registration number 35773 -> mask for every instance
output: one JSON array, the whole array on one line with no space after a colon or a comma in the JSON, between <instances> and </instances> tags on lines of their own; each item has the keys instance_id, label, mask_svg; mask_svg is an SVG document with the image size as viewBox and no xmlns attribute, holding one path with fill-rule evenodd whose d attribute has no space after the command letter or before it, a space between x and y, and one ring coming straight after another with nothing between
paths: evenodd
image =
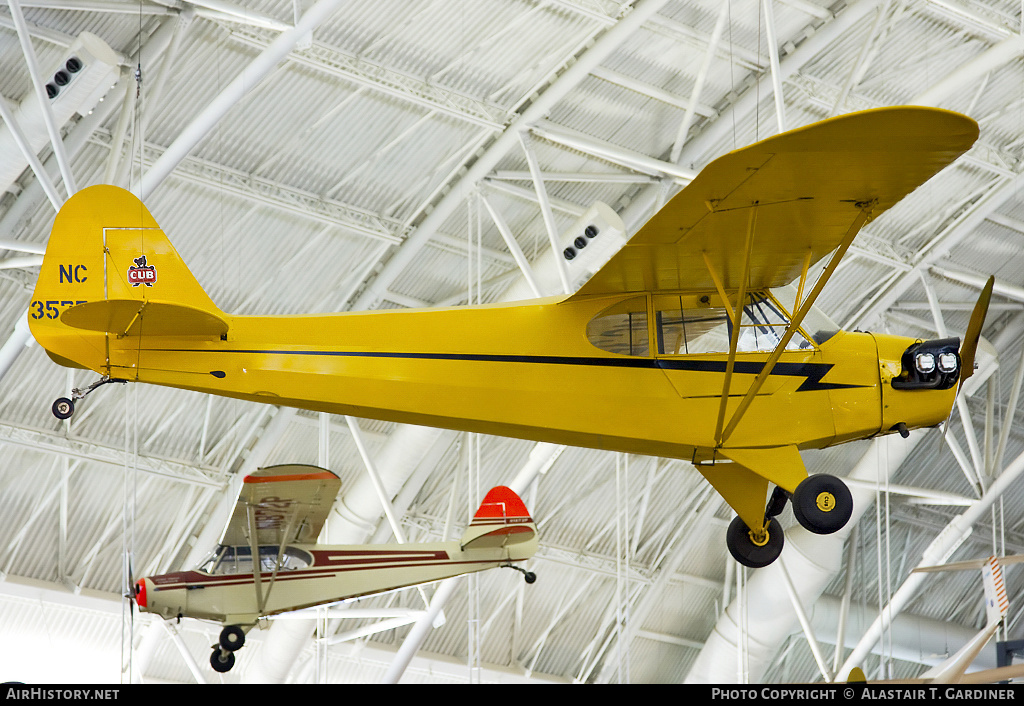
<instances>
[{"instance_id":1,"label":"registration number 35773","mask_svg":"<svg viewBox=\"0 0 1024 706\"><path fill-rule=\"evenodd\" d=\"M55 319L59 317L62 311L75 305L86 303L87 300L36 300L31 302L29 309L29 314L31 318L36 320L44 318L51 319Z\"/></svg>"}]
</instances>

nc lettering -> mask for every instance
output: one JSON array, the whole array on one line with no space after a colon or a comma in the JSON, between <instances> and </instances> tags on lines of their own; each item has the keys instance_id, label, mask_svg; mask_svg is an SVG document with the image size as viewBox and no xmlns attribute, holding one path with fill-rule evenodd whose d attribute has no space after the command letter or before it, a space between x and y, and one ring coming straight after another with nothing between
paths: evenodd
<instances>
[{"instance_id":1,"label":"nc lettering","mask_svg":"<svg viewBox=\"0 0 1024 706\"><path fill-rule=\"evenodd\" d=\"M59 279L59 283L83 283L87 281L87 267L80 264L78 265L59 265L60 274Z\"/></svg>"}]
</instances>

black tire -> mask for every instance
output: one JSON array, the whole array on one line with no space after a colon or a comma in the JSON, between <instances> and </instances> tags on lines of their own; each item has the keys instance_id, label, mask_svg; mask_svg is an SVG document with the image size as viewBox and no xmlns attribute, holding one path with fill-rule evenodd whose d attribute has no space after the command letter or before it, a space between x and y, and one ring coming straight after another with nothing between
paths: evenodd
<instances>
[{"instance_id":1,"label":"black tire","mask_svg":"<svg viewBox=\"0 0 1024 706\"><path fill-rule=\"evenodd\" d=\"M241 648L245 643L245 633L240 626L225 626L220 633L219 642L220 646L226 651L233 652Z\"/></svg>"},{"instance_id":2,"label":"black tire","mask_svg":"<svg viewBox=\"0 0 1024 706\"><path fill-rule=\"evenodd\" d=\"M770 564L778 558L782 551L784 544L784 533L780 523L775 518L771 518L766 528L766 536L762 542L755 542L750 530L740 517L735 517L727 530L726 542L731 555L742 565L752 568L761 568Z\"/></svg>"},{"instance_id":3,"label":"black tire","mask_svg":"<svg viewBox=\"0 0 1024 706\"><path fill-rule=\"evenodd\" d=\"M818 534L831 534L843 528L852 516L853 504L852 495L844 482L839 478L825 474L816 474L808 477L798 485L793 495L792 501L794 514L800 525L809 531Z\"/></svg>"},{"instance_id":4,"label":"black tire","mask_svg":"<svg viewBox=\"0 0 1024 706\"><path fill-rule=\"evenodd\" d=\"M51 408L53 415L60 420L64 420L70 418L74 412L74 404L72 400L64 397L56 399Z\"/></svg>"},{"instance_id":5,"label":"black tire","mask_svg":"<svg viewBox=\"0 0 1024 706\"><path fill-rule=\"evenodd\" d=\"M235 656L233 652L224 652L219 648L214 648L210 660L210 664L213 670L219 673L225 673L231 670L235 662Z\"/></svg>"}]
</instances>

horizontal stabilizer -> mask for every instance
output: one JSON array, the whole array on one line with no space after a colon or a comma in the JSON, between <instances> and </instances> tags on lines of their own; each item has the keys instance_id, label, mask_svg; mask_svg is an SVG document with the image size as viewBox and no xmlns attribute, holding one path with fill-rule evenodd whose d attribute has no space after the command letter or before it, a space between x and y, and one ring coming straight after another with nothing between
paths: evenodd
<instances>
[{"instance_id":1,"label":"horizontal stabilizer","mask_svg":"<svg viewBox=\"0 0 1024 706\"><path fill-rule=\"evenodd\" d=\"M67 326L86 330L113 333L119 336L135 336L143 334L151 336L189 336L207 338L219 338L228 331L228 324L224 319L208 311L181 304L150 300L122 299L111 299L100 301L82 303L69 308L61 314L60 321Z\"/></svg>"},{"instance_id":2,"label":"horizontal stabilizer","mask_svg":"<svg viewBox=\"0 0 1024 706\"><path fill-rule=\"evenodd\" d=\"M461 540L461 548L490 548L507 546L533 540L536 536L536 526L525 505L516 493L507 487L499 486L489 491L463 536Z\"/></svg>"}]
</instances>

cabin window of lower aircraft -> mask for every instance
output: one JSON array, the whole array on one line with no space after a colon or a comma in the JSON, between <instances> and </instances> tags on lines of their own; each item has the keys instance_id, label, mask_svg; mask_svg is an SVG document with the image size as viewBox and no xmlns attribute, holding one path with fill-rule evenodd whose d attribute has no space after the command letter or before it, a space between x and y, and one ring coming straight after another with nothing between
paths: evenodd
<instances>
[{"instance_id":1,"label":"cabin window of lower aircraft","mask_svg":"<svg viewBox=\"0 0 1024 706\"><path fill-rule=\"evenodd\" d=\"M221 546L199 566L199 570L205 573L214 575L249 574L253 573L251 548L247 546ZM313 560L311 554L292 547L284 547L279 570L291 570L304 568L312 564ZM267 545L259 547L260 565L261 570L273 571L278 562L280 547Z\"/></svg>"}]
</instances>

